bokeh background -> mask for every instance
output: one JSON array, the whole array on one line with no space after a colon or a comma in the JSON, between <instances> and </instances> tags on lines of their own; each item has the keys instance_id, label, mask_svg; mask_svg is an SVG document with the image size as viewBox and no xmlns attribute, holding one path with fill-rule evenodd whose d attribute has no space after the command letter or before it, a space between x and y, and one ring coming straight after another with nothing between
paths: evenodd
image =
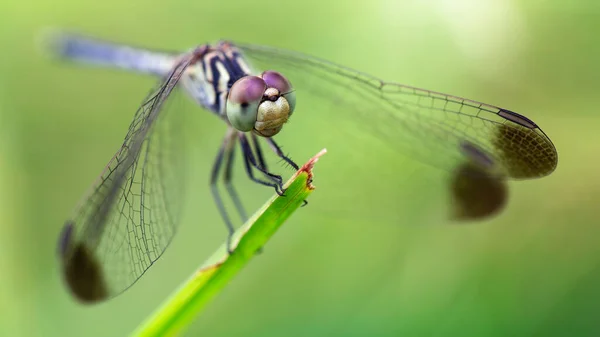
<instances>
[{"instance_id":1,"label":"bokeh background","mask_svg":"<svg viewBox=\"0 0 600 337\"><path fill-rule=\"evenodd\" d=\"M599 228L600 100L600 4L596 1L469 0L383 1L145 1L2 0L0 8L2 58L0 72L0 336L122 336L130 332L166 298L224 240L226 231L211 200L207 182L210 166L225 129L221 122L183 98L179 104L189 123L189 192L179 233L161 260L129 291L106 303L87 308L74 301L63 286L55 254L57 233L74 205L120 144L134 112L155 80L139 75L59 64L43 56L36 46L36 38L43 27L63 27L107 39L156 48L186 50L194 45L224 38L271 45L310 53L387 79L497 104L525 114L540 124L558 148L560 165L555 173L541 180L510 182L511 196L504 213L488 221L461 225L448 221L447 174L381 148L368 150L368 144L350 144L343 138L324 144L293 123L277 140L301 163L325 146L331 150L315 167L317 191L311 196L310 205L296 213L257 257L204 312L186 333L191 336L597 336L600 332L600 232ZM273 192L248 182L239 164L235 179L249 210L257 209ZM317 108L304 100L301 112L321 124ZM357 183L343 189L350 178Z\"/></svg>"}]
</instances>

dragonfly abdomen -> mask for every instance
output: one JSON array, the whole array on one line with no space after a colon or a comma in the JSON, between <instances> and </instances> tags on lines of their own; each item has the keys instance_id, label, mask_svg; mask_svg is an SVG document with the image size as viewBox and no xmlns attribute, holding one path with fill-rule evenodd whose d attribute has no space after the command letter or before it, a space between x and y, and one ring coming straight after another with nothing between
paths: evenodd
<instances>
[{"instance_id":1,"label":"dragonfly abdomen","mask_svg":"<svg viewBox=\"0 0 600 337\"><path fill-rule=\"evenodd\" d=\"M155 51L118 44L80 36L75 34L55 33L50 32L43 42L48 45L50 50L55 56L80 63L105 67L116 68L148 74L163 76L167 74L174 65L176 60L176 54L168 52Z\"/></svg>"}]
</instances>

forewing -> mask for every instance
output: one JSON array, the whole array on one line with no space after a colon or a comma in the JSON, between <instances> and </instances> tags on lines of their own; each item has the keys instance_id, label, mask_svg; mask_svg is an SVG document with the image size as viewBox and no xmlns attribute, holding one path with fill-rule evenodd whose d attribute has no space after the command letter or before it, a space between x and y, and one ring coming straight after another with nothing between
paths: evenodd
<instances>
[{"instance_id":1,"label":"forewing","mask_svg":"<svg viewBox=\"0 0 600 337\"><path fill-rule=\"evenodd\" d=\"M313 131L338 134L352 144L352 136L356 142L367 133L382 141L382 146L388 146L421 161L452 172L466 162L486 165L492 163L494 174L516 179L538 178L550 174L557 165L558 155L552 142L536 124L525 117L508 110L482 103L453 96L394 83L386 82L372 76L307 55L274 48L244 44L236 44L252 64L262 70L272 69L283 73L291 82L296 92L298 114L307 113L315 121ZM319 108L311 98L316 98L333 103L326 108ZM318 108L318 116L314 111Z\"/></svg>"},{"instance_id":2,"label":"forewing","mask_svg":"<svg viewBox=\"0 0 600 337\"><path fill-rule=\"evenodd\" d=\"M182 129L182 112L163 108L192 58L191 54L184 57L147 97L136 113L123 144L108 164L88 194L83 198L71 219L67 221L59 242L65 280L76 297L85 302L104 300L120 293L133 284L161 256L173 237L178 223L184 184L184 168L181 147Z\"/></svg>"}]
</instances>

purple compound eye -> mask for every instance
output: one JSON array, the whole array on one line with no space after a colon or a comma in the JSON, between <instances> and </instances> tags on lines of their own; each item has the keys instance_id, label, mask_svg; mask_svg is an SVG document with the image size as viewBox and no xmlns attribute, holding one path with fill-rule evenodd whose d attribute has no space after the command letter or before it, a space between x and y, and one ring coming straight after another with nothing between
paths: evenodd
<instances>
[{"instance_id":1,"label":"purple compound eye","mask_svg":"<svg viewBox=\"0 0 600 337\"><path fill-rule=\"evenodd\" d=\"M262 78L255 76L246 76L236 81L231 88L227 99L226 114L231 125L238 130L246 132L252 130L255 125L258 111L258 107L268 86Z\"/></svg>"},{"instance_id":2,"label":"purple compound eye","mask_svg":"<svg viewBox=\"0 0 600 337\"><path fill-rule=\"evenodd\" d=\"M266 83L268 87L272 87L278 89L281 95L287 93L293 89L290 83L283 75L275 71L269 70L262 73L261 77L263 78Z\"/></svg>"},{"instance_id":3,"label":"purple compound eye","mask_svg":"<svg viewBox=\"0 0 600 337\"><path fill-rule=\"evenodd\" d=\"M256 76L245 76L234 83L229 92L228 101L234 104L247 104L261 100L263 96L266 89L266 85L265 81L261 78Z\"/></svg>"}]
</instances>

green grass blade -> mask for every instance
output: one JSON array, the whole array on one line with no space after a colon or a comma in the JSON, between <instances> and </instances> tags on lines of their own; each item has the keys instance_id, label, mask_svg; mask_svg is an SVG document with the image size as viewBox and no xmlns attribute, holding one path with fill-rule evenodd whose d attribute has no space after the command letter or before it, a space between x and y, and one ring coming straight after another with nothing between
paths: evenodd
<instances>
[{"instance_id":1,"label":"green grass blade","mask_svg":"<svg viewBox=\"0 0 600 337\"><path fill-rule=\"evenodd\" d=\"M130 336L171 336L176 334L192 322L209 301L216 296L269 239L291 214L303 204L314 188L311 184L312 180L312 170L314 163L327 151L323 150L307 162L285 185L286 191L284 196L274 196L249 219L235 234L232 241L234 251L231 255L227 254L226 244L222 245L185 284Z\"/></svg>"}]
</instances>

